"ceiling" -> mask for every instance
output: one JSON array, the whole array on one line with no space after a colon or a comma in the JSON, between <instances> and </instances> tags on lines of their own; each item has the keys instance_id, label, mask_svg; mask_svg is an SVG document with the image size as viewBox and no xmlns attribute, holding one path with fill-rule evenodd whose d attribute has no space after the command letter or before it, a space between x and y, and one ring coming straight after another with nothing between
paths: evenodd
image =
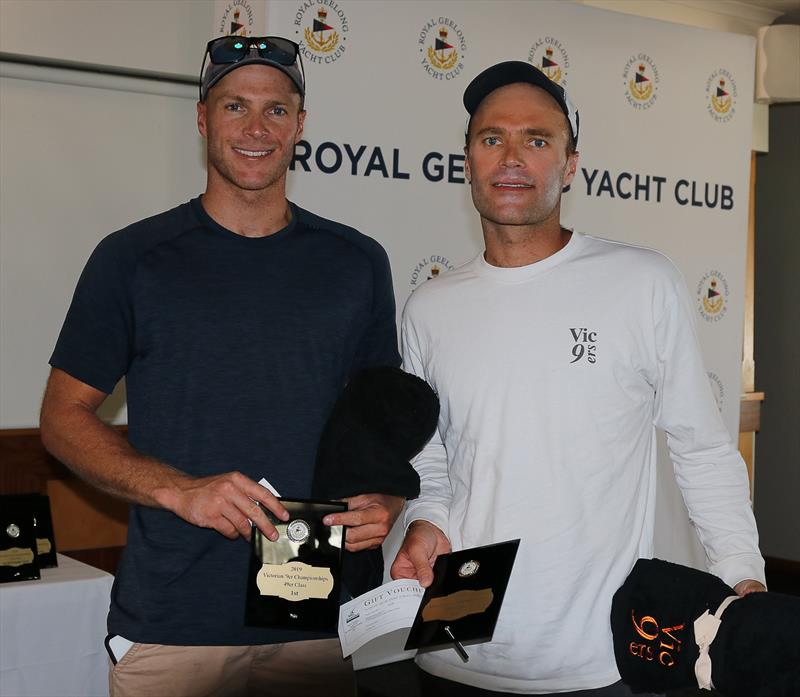
<instances>
[{"instance_id":1,"label":"ceiling","mask_svg":"<svg viewBox=\"0 0 800 697\"><path fill-rule=\"evenodd\" d=\"M800 24L800 0L670 0L672 3L703 11L726 16L742 21L745 26L750 25L755 28L775 24L784 24L789 23Z\"/></svg>"},{"instance_id":2,"label":"ceiling","mask_svg":"<svg viewBox=\"0 0 800 697\"><path fill-rule=\"evenodd\" d=\"M775 23L796 23L800 24L800 0L740 0L742 4L747 5L782 13L776 18Z\"/></svg>"},{"instance_id":3,"label":"ceiling","mask_svg":"<svg viewBox=\"0 0 800 697\"><path fill-rule=\"evenodd\" d=\"M800 0L744 0L743 4L753 5L781 12L788 12L800 9Z\"/></svg>"}]
</instances>

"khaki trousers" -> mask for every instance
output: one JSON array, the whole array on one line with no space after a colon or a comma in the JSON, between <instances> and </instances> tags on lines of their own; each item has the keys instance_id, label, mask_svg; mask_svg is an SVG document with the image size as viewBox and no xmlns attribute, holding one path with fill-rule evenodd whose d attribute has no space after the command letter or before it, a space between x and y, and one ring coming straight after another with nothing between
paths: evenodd
<instances>
[{"instance_id":1,"label":"khaki trousers","mask_svg":"<svg viewBox=\"0 0 800 697\"><path fill-rule=\"evenodd\" d=\"M351 661L342 660L340 645L337 638L256 646L171 646L135 643L116 665L110 664L109 677L110 697L247 697L251 695L262 697L293 695L297 696L352 697L355 693L355 680Z\"/></svg>"}]
</instances>

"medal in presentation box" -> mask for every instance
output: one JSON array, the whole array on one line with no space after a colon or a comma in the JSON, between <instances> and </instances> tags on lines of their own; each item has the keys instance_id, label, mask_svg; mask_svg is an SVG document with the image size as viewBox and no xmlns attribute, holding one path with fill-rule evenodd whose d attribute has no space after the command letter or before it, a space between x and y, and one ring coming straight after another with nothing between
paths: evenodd
<instances>
[{"instance_id":1,"label":"medal in presentation box","mask_svg":"<svg viewBox=\"0 0 800 697\"><path fill-rule=\"evenodd\" d=\"M463 550L439 556L434 565L434 580L424 594L405 646L405 650L418 649L422 651L436 650L449 646L454 647L465 662L469 659L462 646L491 641L520 541L513 540L505 542Z\"/></svg>"},{"instance_id":2,"label":"medal in presentation box","mask_svg":"<svg viewBox=\"0 0 800 697\"><path fill-rule=\"evenodd\" d=\"M279 538L273 543L254 527L252 536L245 617L245 625L335 632L337 627L341 584L341 564L345 533L344 526L327 526L322 522L325 515L346 511L347 504L329 501L280 499L281 503L291 515L287 521L281 521L264 509L279 534Z\"/></svg>"}]
</instances>

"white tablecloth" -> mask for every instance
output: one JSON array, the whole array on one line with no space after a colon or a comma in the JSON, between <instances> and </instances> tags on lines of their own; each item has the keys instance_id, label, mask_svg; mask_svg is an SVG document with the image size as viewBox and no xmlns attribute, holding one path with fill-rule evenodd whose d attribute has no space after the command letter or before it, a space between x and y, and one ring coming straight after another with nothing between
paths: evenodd
<instances>
[{"instance_id":1,"label":"white tablecloth","mask_svg":"<svg viewBox=\"0 0 800 697\"><path fill-rule=\"evenodd\" d=\"M0 584L0 696L7 697L51 696L56 697L108 697L108 656L103 644L113 576L63 555L58 555L58 568L42 570L42 580Z\"/></svg>"}]
</instances>

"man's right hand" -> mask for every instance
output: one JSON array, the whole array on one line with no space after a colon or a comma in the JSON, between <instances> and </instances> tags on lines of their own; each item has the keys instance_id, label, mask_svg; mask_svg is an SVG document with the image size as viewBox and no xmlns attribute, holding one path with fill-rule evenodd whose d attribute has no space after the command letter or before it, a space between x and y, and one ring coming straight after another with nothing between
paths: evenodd
<instances>
[{"instance_id":1,"label":"man's right hand","mask_svg":"<svg viewBox=\"0 0 800 697\"><path fill-rule=\"evenodd\" d=\"M227 538L234 539L240 536L250 540L252 521L266 537L273 541L277 539L278 533L265 512L256 502L261 504L282 520L288 520L289 514L277 498L264 487L238 472L228 473L201 478L179 477L172 489L162 492L163 506L188 522L199 527L215 529Z\"/></svg>"},{"instance_id":2,"label":"man's right hand","mask_svg":"<svg viewBox=\"0 0 800 697\"><path fill-rule=\"evenodd\" d=\"M433 580L433 566L438 555L451 552L450 541L438 527L427 521L417 520L410 525L390 572L392 579L410 578L418 580L421 586L429 587Z\"/></svg>"}]
</instances>

